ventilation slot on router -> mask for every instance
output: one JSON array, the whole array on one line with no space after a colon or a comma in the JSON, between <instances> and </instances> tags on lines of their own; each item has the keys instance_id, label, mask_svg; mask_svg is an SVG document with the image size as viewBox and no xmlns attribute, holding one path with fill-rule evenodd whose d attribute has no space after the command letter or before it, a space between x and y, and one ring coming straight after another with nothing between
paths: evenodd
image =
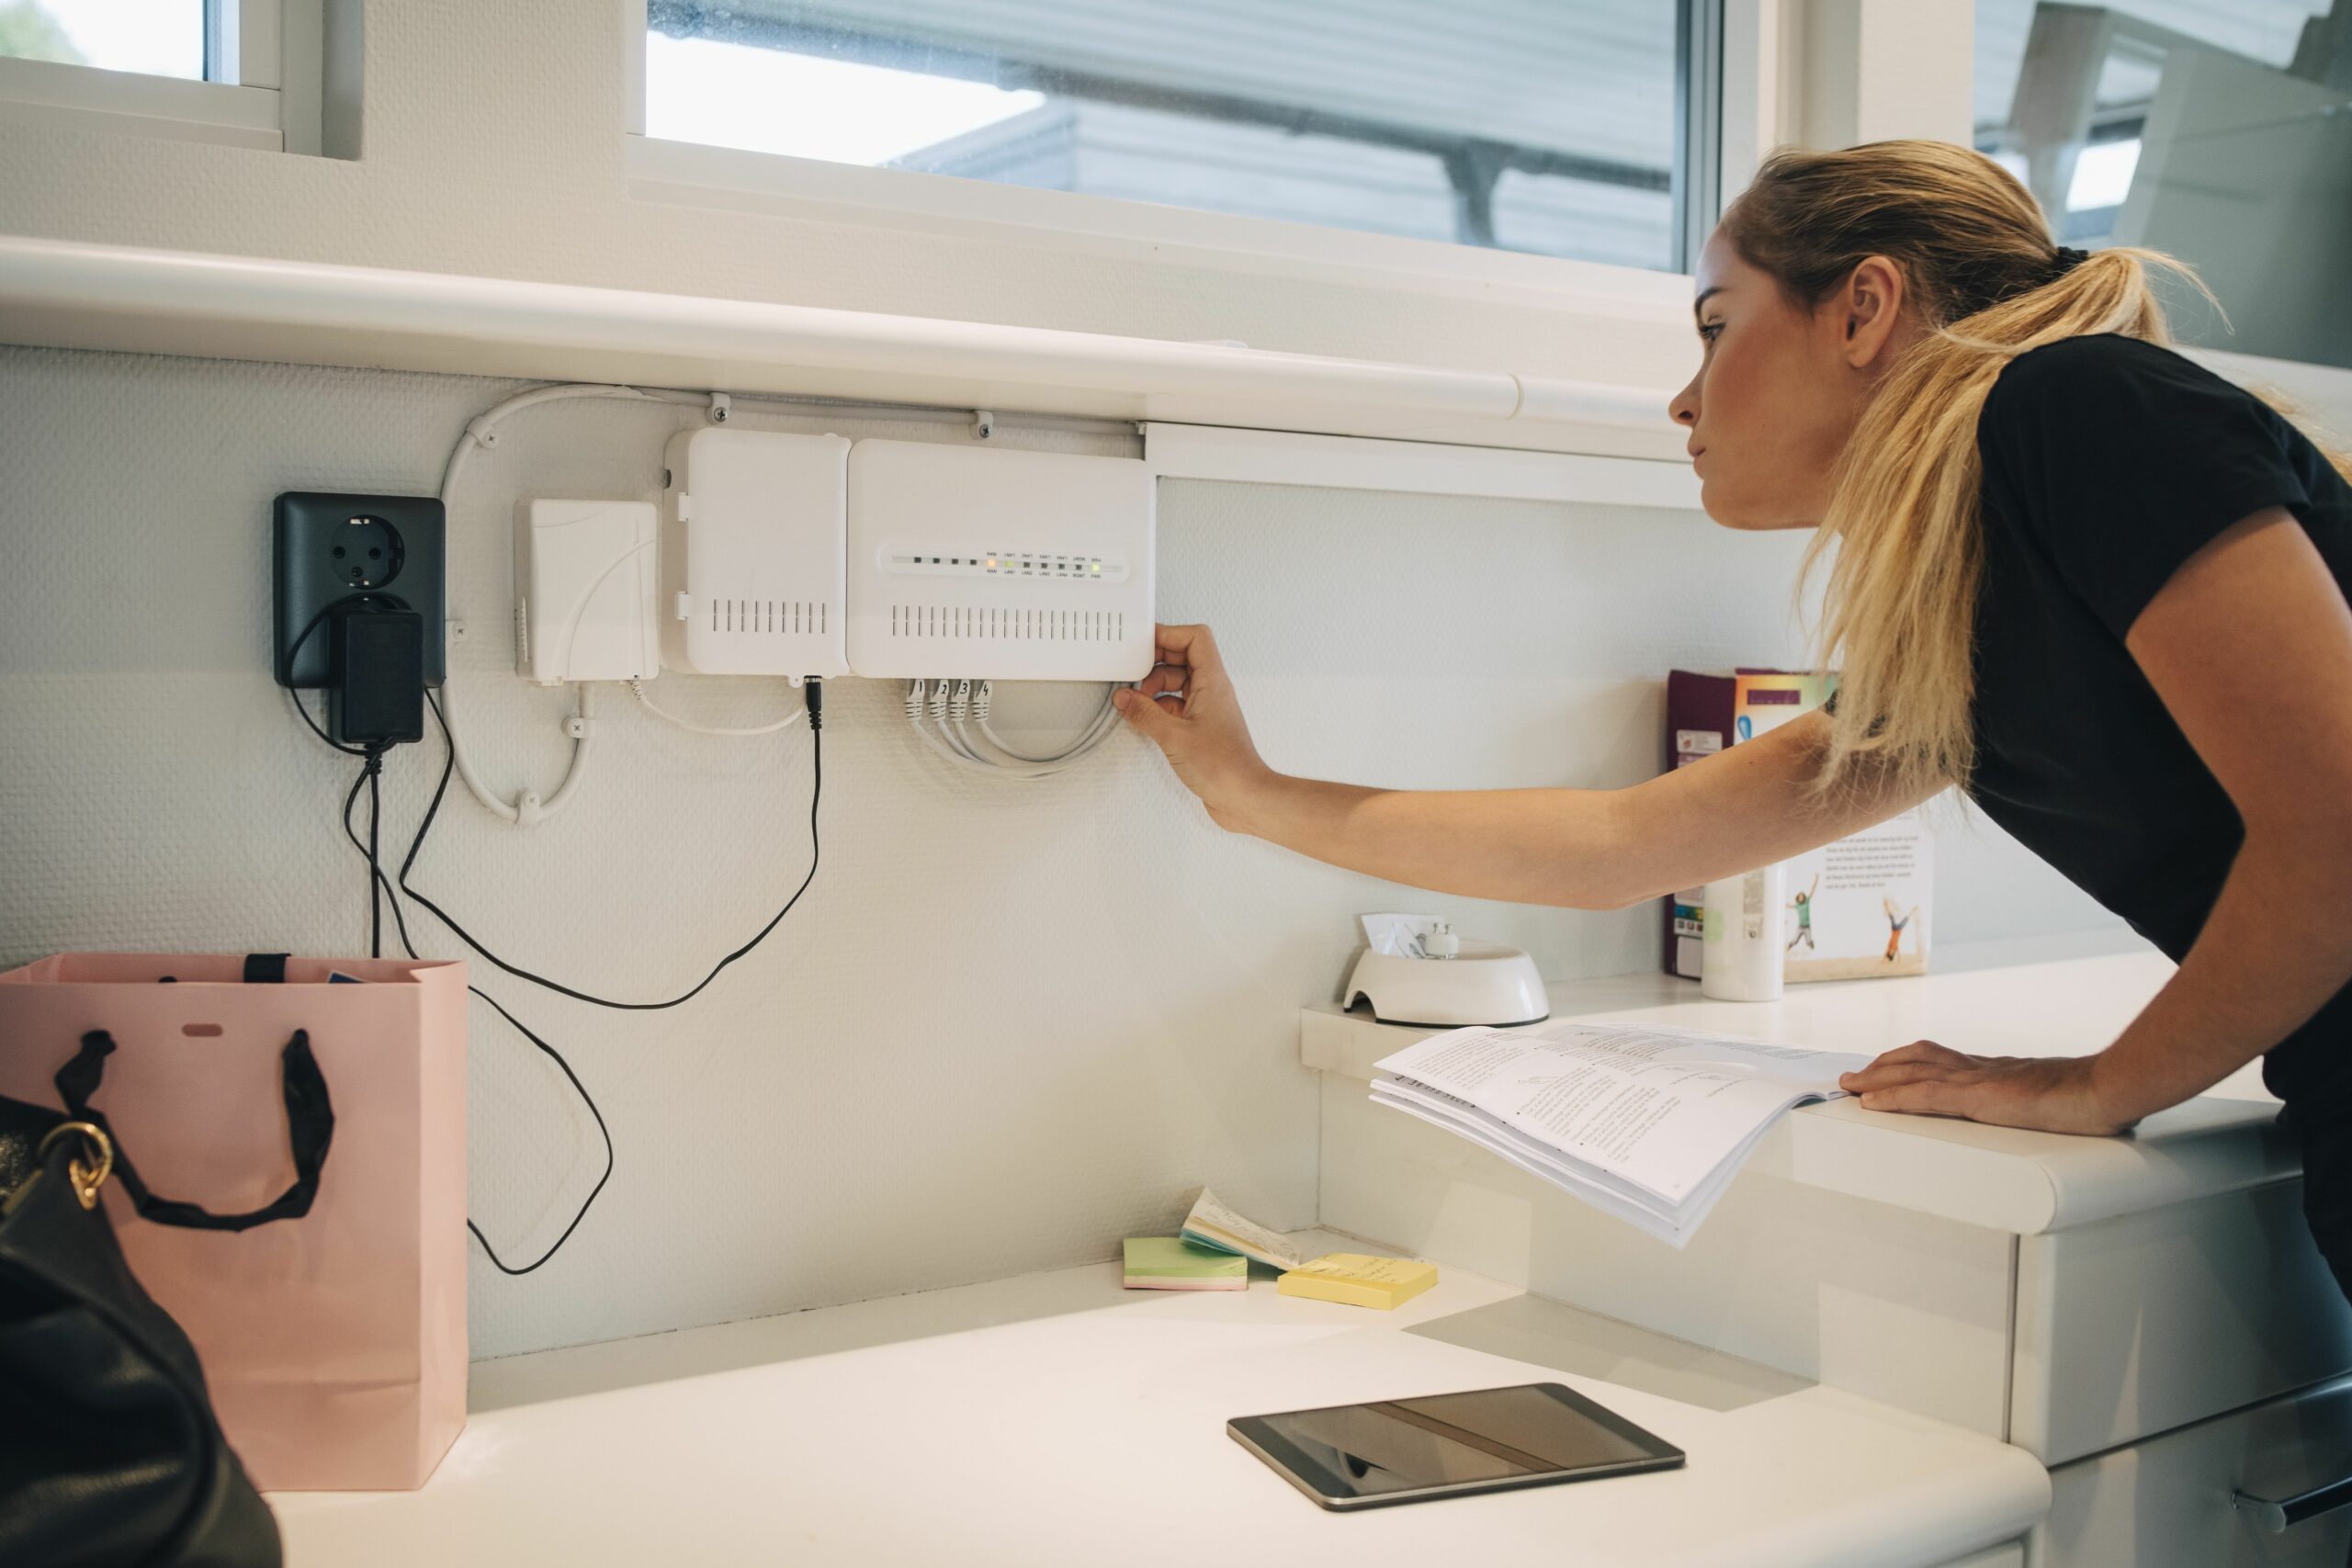
<instances>
[{"instance_id":1,"label":"ventilation slot on router","mask_svg":"<svg viewBox=\"0 0 2352 1568\"><path fill-rule=\"evenodd\" d=\"M711 630L716 631L790 634L814 633L821 635L828 630L828 607L824 602L713 600L711 605Z\"/></svg>"},{"instance_id":2,"label":"ventilation slot on router","mask_svg":"<svg viewBox=\"0 0 2352 1568\"><path fill-rule=\"evenodd\" d=\"M890 636L894 637L1119 643L1125 636L1125 615L1118 611L1066 611L1011 610L893 604L890 609Z\"/></svg>"}]
</instances>

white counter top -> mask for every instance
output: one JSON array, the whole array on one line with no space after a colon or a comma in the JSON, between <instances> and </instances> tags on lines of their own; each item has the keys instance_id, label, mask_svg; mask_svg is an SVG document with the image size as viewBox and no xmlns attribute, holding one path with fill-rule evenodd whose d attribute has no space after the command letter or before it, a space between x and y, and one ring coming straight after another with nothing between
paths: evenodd
<instances>
[{"instance_id":1,"label":"white counter top","mask_svg":"<svg viewBox=\"0 0 2352 1568\"><path fill-rule=\"evenodd\" d=\"M1774 1373L1713 1398L1690 1369L1705 1353L1652 1335L1655 1356L1627 1348L1642 1332L1544 1304L1592 1330L1549 1329L1563 1365L1622 1370L1593 1377L1403 1330L1442 1320L1467 1325L1521 1292L1453 1268L1432 1292L1391 1314L1280 1297L1265 1278L1238 1294L1125 1292L1106 1264L764 1320L478 1365L470 1425L428 1485L415 1494L274 1495L293 1568L549 1563L803 1562L815 1564L1330 1563L1367 1568L1453 1562L1673 1568L1928 1568L2019 1537L2048 1507L2049 1478L2029 1455L1990 1438ZM1685 1469L1344 1515L1325 1514L1224 1433L1230 1416L1530 1381L1563 1381L1686 1449ZM1546 1353L1523 1319L1503 1341L1515 1357Z\"/></svg>"},{"instance_id":2,"label":"white counter top","mask_svg":"<svg viewBox=\"0 0 2352 1568\"><path fill-rule=\"evenodd\" d=\"M1754 1152L1747 1169L2014 1234L2033 1235L2174 1202L2289 1179L2301 1171L2294 1146L2272 1128L2278 1103L2261 1088L2256 1062L2199 1099L2148 1118L2129 1136L2095 1138L2026 1132L1949 1119L1867 1111L1850 1098L1802 1108L1774 1127ZM1572 982L1552 988L1554 1019L1601 1015L1658 1021L1828 1050L1875 1054L1924 1037L1974 1054L2025 1055L2084 1055L2106 1045L2168 977L2174 965L2152 952L1946 971L1913 977L1792 986L1777 1003L1707 1001L1695 983L1648 973ZM1300 1040L1303 1063L1326 1071L1369 1080L1374 1061L1437 1031L1381 1023L1330 1005L1306 1010Z\"/></svg>"}]
</instances>

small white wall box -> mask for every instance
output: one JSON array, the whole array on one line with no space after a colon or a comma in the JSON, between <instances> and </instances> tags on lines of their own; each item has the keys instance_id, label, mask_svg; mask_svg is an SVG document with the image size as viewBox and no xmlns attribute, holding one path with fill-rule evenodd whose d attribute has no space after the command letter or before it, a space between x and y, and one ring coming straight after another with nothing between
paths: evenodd
<instances>
[{"instance_id":1,"label":"small white wall box","mask_svg":"<svg viewBox=\"0 0 2352 1568\"><path fill-rule=\"evenodd\" d=\"M845 437L704 428L676 434L667 445L662 557L662 654L670 668L697 673L831 677L846 674L844 573L845 476L851 444Z\"/></svg>"},{"instance_id":2,"label":"small white wall box","mask_svg":"<svg viewBox=\"0 0 2352 1568\"><path fill-rule=\"evenodd\" d=\"M876 678L965 677L998 680L1131 681L1148 673L1155 660L1154 596L1155 484L1140 459L1058 455L931 443L865 440L855 444L850 458L850 665L860 675Z\"/></svg>"},{"instance_id":3,"label":"small white wall box","mask_svg":"<svg viewBox=\"0 0 2352 1568\"><path fill-rule=\"evenodd\" d=\"M535 498L517 501L514 516L514 565L517 668L524 679L545 684L649 678L660 673L656 625L656 509L649 502Z\"/></svg>"}]
</instances>

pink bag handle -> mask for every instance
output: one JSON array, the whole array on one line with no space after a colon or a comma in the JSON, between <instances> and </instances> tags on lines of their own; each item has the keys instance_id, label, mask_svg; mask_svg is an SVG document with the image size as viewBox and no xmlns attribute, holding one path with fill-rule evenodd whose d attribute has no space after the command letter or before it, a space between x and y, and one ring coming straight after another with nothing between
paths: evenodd
<instances>
[{"instance_id":1,"label":"pink bag handle","mask_svg":"<svg viewBox=\"0 0 2352 1568\"><path fill-rule=\"evenodd\" d=\"M297 1179L271 1203L242 1214L218 1215L192 1202L156 1196L141 1180L106 1116L88 1103L102 1081L106 1058L119 1047L105 1030L85 1033L78 1053L56 1072L53 1081L66 1107L75 1117L99 1127L116 1145L114 1173L130 1197L137 1214L153 1223L190 1229L237 1232L278 1220L306 1216L315 1199L335 1122L328 1090L304 1031L297 1030L281 1055L283 1096Z\"/></svg>"}]
</instances>

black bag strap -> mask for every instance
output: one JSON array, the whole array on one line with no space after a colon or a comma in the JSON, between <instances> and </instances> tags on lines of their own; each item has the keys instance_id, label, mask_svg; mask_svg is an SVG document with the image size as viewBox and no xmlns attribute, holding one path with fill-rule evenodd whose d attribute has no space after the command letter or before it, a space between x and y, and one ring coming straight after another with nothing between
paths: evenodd
<instances>
[{"instance_id":1,"label":"black bag strap","mask_svg":"<svg viewBox=\"0 0 2352 1568\"><path fill-rule=\"evenodd\" d=\"M104 1130L115 1145L114 1173L130 1197L137 1214L150 1222L189 1229L239 1232L278 1220L303 1217L313 1205L335 1123L327 1087L304 1031L297 1030L281 1054L283 1096L297 1179L271 1203L242 1214L217 1215L197 1204L156 1196L140 1178L106 1116L88 1103L103 1079L105 1060L118 1046L107 1031L85 1032L77 1054L56 1072L53 1082L70 1113Z\"/></svg>"},{"instance_id":2,"label":"black bag strap","mask_svg":"<svg viewBox=\"0 0 2352 1568\"><path fill-rule=\"evenodd\" d=\"M286 980L287 965L290 953L249 953L244 957L242 979L245 983L284 984Z\"/></svg>"}]
</instances>

